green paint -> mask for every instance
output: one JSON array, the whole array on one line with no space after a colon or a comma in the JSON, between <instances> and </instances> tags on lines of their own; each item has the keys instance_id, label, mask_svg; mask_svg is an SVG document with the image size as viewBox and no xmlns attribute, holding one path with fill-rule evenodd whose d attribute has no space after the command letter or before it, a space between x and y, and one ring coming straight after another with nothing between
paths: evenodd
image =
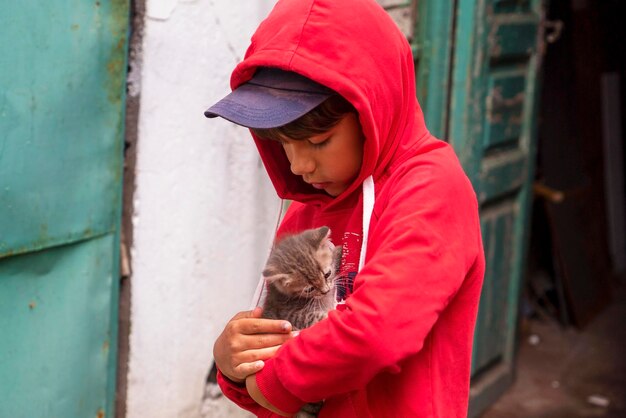
<instances>
[{"instance_id":1,"label":"green paint","mask_svg":"<svg viewBox=\"0 0 626 418\"><path fill-rule=\"evenodd\" d=\"M0 417L69 417L112 416L116 370L119 233L120 226L126 65L129 0L96 1L54 0L50 2L15 2L7 5L0 16L0 84L4 87L0 92L0 280L0 323L4 335L0 345L0 369L10 371L0 374L0 393L7 394L0 404Z\"/></svg>"},{"instance_id":2,"label":"green paint","mask_svg":"<svg viewBox=\"0 0 626 418\"><path fill-rule=\"evenodd\" d=\"M529 13L531 5L531 0L493 0L492 5L494 12L498 14L505 13L519 14L520 13Z\"/></svg>"},{"instance_id":3,"label":"green paint","mask_svg":"<svg viewBox=\"0 0 626 418\"><path fill-rule=\"evenodd\" d=\"M115 202L118 195L121 166L120 156L123 121L122 103L125 76L124 65L115 66L117 78L111 72L111 62L124 62L125 31L119 29L121 22L106 24L112 12L108 1L97 7L90 2L54 1L43 4L28 2L13 3L0 17L0 50L5 51L0 57L0 85L8 87L0 92L0 130L3 134L0 147L0 176L4 187L0 187L0 257L72 242L112 232L117 225L116 212L113 205L103 207L102 202ZM44 223L48 231L42 237L39 228ZM83 232L88 229L92 231L88 236Z\"/></svg>"},{"instance_id":4,"label":"green paint","mask_svg":"<svg viewBox=\"0 0 626 418\"><path fill-rule=\"evenodd\" d=\"M528 154L516 150L514 151L490 156L487 161L483 164L482 169L479 175L480 184L480 188L477 192L480 203L485 203L495 199L501 198L516 192L527 183L528 177Z\"/></svg>"},{"instance_id":5,"label":"green paint","mask_svg":"<svg viewBox=\"0 0 626 418\"><path fill-rule=\"evenodd\" d=\"M493 19L489 40L489 54L492 59L501 59L519 56L526 56L531 55L534 51L536 41L537 25L537 21L530 16L531 21L507 19Z\"/></svg>"},{"instance_id":6,"label":"green paint","mask_svg":"<svg viewBox=\"0 0 626 418\"><path fill-rule=\"evenodd\" d=\"M108 235L102 238L5 259L0 264L0 328L2 332L0 343L0 391L3 395L0 404L0 417L20 418L94 417L98 409L107 407L106 388L109 357L101 348L108 340L111 326L108 316L116 300L111 298L109 293L113 280L110 263L99 263L95 260L113 260L114 236Z\"/></svg>"},{"instance_id":7,"label":"green paint","mask_svg":"<svg viewBox=\"0 0 626 418\"><path fill-rule=\"evenodd\" d=\"M501 314L507 310L509 302L508 294L509 281L501 278L511 276L511 247L501 245L502 242L510 241L513 237L513 219L517 216L515 206L507 202L489 207L483 210L482 217L482 226L486 253L491 261L487 267L480 305L479 319L476 326L474 346L478 348L473 353L472 365L475 375L483 372L502 359L505 347L507 327L515 324L508 324L506 315Z\"/></svg>"},{"instance_id":8,"label":"green paint","mask_svg":"<svg viewBox=\"0 0 626 418\"><path fill-rule=\"evenodd\" d=\"M447 0L431 1L418 1L418 14L420 18L416 21L415 36L412 45L416 71L417 96L423 111L427 127L433 135L443 139L447 139L448 98L452 46L453 42L452 35L453 0Z\"/></svg>"}]
</instances>

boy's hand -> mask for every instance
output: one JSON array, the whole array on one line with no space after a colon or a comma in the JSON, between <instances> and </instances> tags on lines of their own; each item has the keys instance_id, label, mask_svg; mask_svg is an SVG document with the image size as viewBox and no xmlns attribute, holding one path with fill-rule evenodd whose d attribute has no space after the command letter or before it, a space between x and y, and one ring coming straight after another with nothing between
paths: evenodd
<instances>
[{"instance_id":1,"label":"boy's hand","mask_svg":"<svg viewBox=\"0 0 626 418\"><path fill-rule=\"evenodd\" d=\"M217 366L223 375L235 382L243 383L246 377L259 371L263 368L265 360L273 356L283 343L293 337L291 332L292 326L288 321L265 319L261 318L262 309L258 307L251 311L238 312L228 323L225 328L214 344L213 354Z\"/></svg>"}]
</instances>

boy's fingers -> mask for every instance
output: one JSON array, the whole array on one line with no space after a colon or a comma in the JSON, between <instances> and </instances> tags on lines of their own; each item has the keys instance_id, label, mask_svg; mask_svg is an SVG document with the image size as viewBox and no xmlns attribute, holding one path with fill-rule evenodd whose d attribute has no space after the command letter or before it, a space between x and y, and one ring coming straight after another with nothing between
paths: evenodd
<instances>
[{"instance_id":1,"label":"boy's fingers","mask_svg":"<svg viewBox=\"0 0 626 418\"><path fill-rule=\"evenodd\" d=\"M238 313L229 321L229 325L235 327L237 331L245 334L266 333L279 333L290 332L292 328L290 323L288 321L262 318L262 307L257 307L250 311L243 311Z\"/></svg>"},{"instance_id":2,"label":"boy's fingers","mask_svg":"<svg viewBox=\"0 0 626 418\"><path fill-rule=\"evenodd\" d=\"M293 329L289 321L257 318L245 318L237 321L236 324L236 329L239 333L248 335L255 334L287 334Z\"/></svg>"},{"instance_id":3,"label":"boy's fingers","mask_svg":"<svg viewBox=\"0 0 626 418\"><path fill-rule=\"evenodd\" d=\"M249 335L245 336L244 335L242 345L246 348L241 351L247 350L260 349L270 347L278 346L282 344L293 337L293 335L289 333L285 334L263 334Z\"/></svg>"},{"instance_id":4,"label":"boy's fingers","mask_svg":"<svg viewBox=\"0 0 626 418\"><path fill-rule=\"evenodd\" d=\"M244 351L239 354L236 359L240 364L239 366L235 367L235 369L244 364L252 364L256 362L266 360L274 356L278 350L282 345L276 345L276 346Z\"/></svg>"},{"instance_id":5,"label":"boy's fingers","mask_svg":"<svg viewBox=\"0 0 626 418\"><path fill-rule=\"evenodd\" d=\"M228 377L232 380L240 381L246 378L246 377L259 371L264 367L264 361L274 356L280 345L264 348L263 349L249 350L242 352L233 357L234 364L230 365L230 370L219 369Z\"/></svg>"},{"instance_id":6,"label":"boy's fingers","mask_svg":"<svg viewBox=\"0 0 626 418\"><path fill-rule=\"evenodd\" d=\"M268 319L261 318L262 312L262 307L257 307L250 311L243 311L238 313L230 320L228 324L235 333L248 334L277 333L288 333L293 329L289 321Z\"/></svg>"},{"instance_id":7,"label":"boy's fingers","mask_svg":"<svg viewBox=\"0 0 626 418\"><path fill-rule=\"evenodd\" d=\"M237 379L244 379L250 375L254 374L260 371L264 366L264 362L260 360L249 363L243 363L234 368L233 372Z\"/></svg>"}]
</instances>

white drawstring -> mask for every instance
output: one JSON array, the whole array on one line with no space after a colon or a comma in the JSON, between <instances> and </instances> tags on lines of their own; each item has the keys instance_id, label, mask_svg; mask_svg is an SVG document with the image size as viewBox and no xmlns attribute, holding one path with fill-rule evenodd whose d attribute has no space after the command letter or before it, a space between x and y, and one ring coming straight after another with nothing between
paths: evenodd
<instances>
[{"instance_id":1,"label":"white drawstring","mask_svg":"<svg viewBox=\"0 0 626 418\"><path fill-rule=\"evenodd\" d=\"M375 201L375 191L374 182L372 176L370 176L365 179L362 186L363 192L363 203L362 228L363 232L361 249L359 261L358 269L359 273L365 263L366 252L369 232L369 228Z\"/></svg>"}]
</instances>

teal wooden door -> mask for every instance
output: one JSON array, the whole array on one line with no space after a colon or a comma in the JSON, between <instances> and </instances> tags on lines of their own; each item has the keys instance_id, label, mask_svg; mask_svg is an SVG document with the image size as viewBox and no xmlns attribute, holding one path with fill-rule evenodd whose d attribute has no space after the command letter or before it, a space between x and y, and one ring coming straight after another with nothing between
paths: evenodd
<instances>
[{"instance_id":1,"label":"teal wooden door","mask_svg":"<svg viewBox=\"0 0 626 418\"><path fill-rule=\"evenodd\" d=\"M64 417L112 417L115 382L117 333L119 232L121 205L126 58L129 0L98 1L76 0L53 0L44 2L27 0L4 3L0 21L0 183L0 417L23 418Z\"/></svg>"},{"instance_id":2,"label":"teal wooden door","mask_svg":"<svg viewBox=\"0 0 626 418\"><path fill-rule=\"evenodd\" d=\"M514 358L520 289L524 268L529 226L531 187L533 177L536 142L536 110L538 94L538 77L542 46L542 0L380 0L406 34L412 46L416 69L417 93L430 131L436 136L451 142L478 195L487 266L475 333L472 363L472 384L469 416L476 416L494 402L511 384L514 376Z\"/></svg>"},{"instance_id":3,"label":"teal wooden door","mask_svg":"<svg viewBox=\"0 0 626 418\"><path fill-rule=\"evenodd\" d=\"M536 145L536 109L538 94L538 77L542 46L542 0L379 0L407 35L412 46L416 69L417 93L430 131L436 136L451 142L478 195L487 266L475 334L472 363L472 384L469 416L476 416L490 405L509 387L513 380L518 308L528 237L531 193Z\"/></svg>"},{"instance_id":4,"label":"teal wooden door","mask_svg":"<svg viewBox=\"0 0 626 418\"><path fill-rule=\"evenodd\" d=\"M514 358L520 289L525 265L536 142L536 107L538 95L538 73L541 57L539 42L541 38L542 5L540 0L459 0L457 4L449 118L449 138L476 189L480 205L482 230L487 262L487 269L480 304L474 344L470 416L475 416L485 409L511 385L514 373Z\"/></svg>"}]
</instances>

